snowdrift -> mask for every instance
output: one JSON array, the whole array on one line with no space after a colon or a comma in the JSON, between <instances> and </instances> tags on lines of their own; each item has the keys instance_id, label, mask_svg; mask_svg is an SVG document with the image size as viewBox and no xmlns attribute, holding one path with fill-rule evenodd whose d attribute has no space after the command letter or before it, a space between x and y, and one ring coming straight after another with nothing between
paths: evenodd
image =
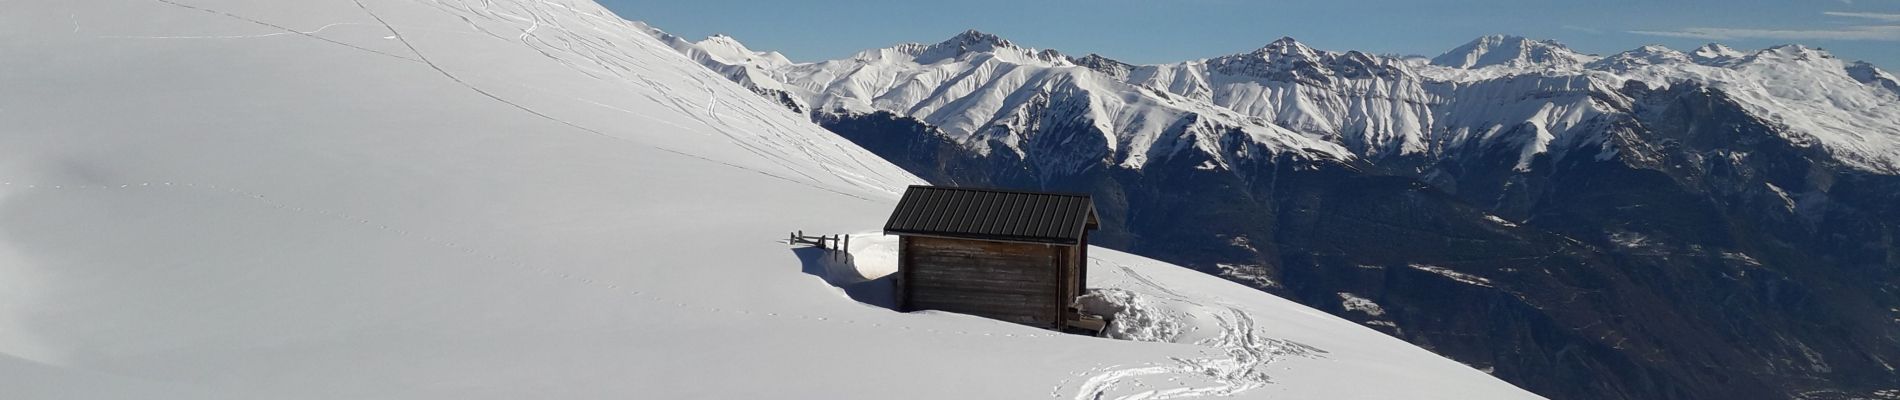
<instances>
[{"instance_id":1,"label":"snowdrift","mask_svg":"<svg viewBox=\"0 0 1900 400\"><path fill-rule=\"evenodd\" d=\"M1151 343L1068 336L944 312L902 314L852 301L820 278L801 271L799 256L780 240L787 231L854 232L875 229L913 177L690 61L633 24L584 1L418 1L86 0L19 4L0 19L0 165L0 384L11 398L1176 398L1206 395L1314 398L1534 398L1487 375L1345 321L1191 271L1120 253L1099 250L1097 283L1151 298L1157 314L1221 331Z\"/></svg>"}]
</instances>

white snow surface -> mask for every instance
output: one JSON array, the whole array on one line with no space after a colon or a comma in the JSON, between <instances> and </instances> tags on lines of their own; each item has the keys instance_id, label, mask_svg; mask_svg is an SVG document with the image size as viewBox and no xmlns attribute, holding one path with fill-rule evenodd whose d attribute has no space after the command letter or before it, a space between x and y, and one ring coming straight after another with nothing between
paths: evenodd
<instances>
[{"instance_id":1,"label":"white snow surface","mask_svg":"<svg viewBox=\"0 0 1900 400\"><path fill-rule=\"evenodd\" d=\"M1225 332L1198 339L1153 343L1068 336L974 317L930 312L903 314L855 302L804 268L799 254L782 242L786 232L862 232L880 225L901 188L918 180L681 55L665 39L590 2L574 0L80 0L15 4L0 20L0 159L0 384L7 399L586 398L1179 398L1225 394L1245 398L1536 398L1485 374L1344 320L1194 271L1098 248L1096 285L1157 299L1155 312ZM1216 314L1200 319L1170 309Z\"/></svg>"}]
</instances>

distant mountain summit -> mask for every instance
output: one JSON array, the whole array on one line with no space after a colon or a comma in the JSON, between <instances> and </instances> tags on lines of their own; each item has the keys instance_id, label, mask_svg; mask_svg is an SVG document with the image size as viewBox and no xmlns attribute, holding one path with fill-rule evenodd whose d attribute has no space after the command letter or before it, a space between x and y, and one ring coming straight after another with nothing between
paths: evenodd
<instances>
[{"instance_id":1,"label":"distant mountain summit","mask_svg":"<svg viewBox=\"0 0 1900 400\"><path fill-rule=\"evenodd\" d=\"M939 43L933 47L957 48L963 51L986 51L1001 47L1016 47L1013 43L999 36L973 29L969 29Z\"/></svg>"},{"instance_id":2,"label":"distant mountain summit","mask_svg":"<svg viewBox=\"0 0 1900 400\"><path fill-rule=\"evenodd\" d=\"M941 42L929 45L915 44L896 45L892 49L915 57L914 61L925 64L929 64L947 60L960 60L964 57L977 54L999 55L1015 60L1033 60L1044 63L1066 63L1066 56L1052 50L1039 50L1020 47L1000 36L971 29L953 36Z\"/></svg>"},{"instance_id":3,"label":"distant mountain summit","mask_svg":"<svg viewBox=\"0 0 1900 400\"><path fill-rule=\"evenodd\" d=\"M1709 43L1694 50L1689 54L1692 60L1698 64L1709 65L1727 65L1746 56L1748 54L1718 43Z\"/></svg>"},{"instance_id":4,"label":"distant mountain summit","mask_svg":"<svg viewBox=\"0 0 1900 400\"><path fill-rule=\"evenodd\" d=\"M1316 50L1290 37L1282 37L1257 50L1247 53L1218 57L1206 60L1202 64L1210 71L1226 75L1285 80L1301 80L1317 82L1343 78L1347 79L1376 76L1385 77L1394 77L1405 74L1400 63L1354 51L1339 53Z\"/></svg>"},{"instance_id":5,"label":"distant mountain summit","mask_svg":"<svg viewBox=\"0 0 1900 400\"><path fill-rule=\"evenodd\" d=\"M1659 45L1647 45L1636 49L1630 50L1597 60L1587 64L1588 68L1593 69L1623 72L1646 66L1676 64L1693 63L1694 59L1690 55Z\"/></svg>"},{"instance_id":6,"label":"distant mountain summit","mask_svg":"<svg viewBox=\"0 0 1900 400\"><path fill-rule=\"evenodd\" d=\"M1496 66L1503 66L1516 68L1540 66L1567 67L1581 65L1595 60L1596 57L1577 52L1558 42L1546 40L1535 40L1517 36L1501 35L1492 35L1481 37L1432 59L1432 64L1454 68L1467 69L1475 69Z\"/></svg>"},{"instance_id":7,"label":"distant mountain summit","mask_svg":"<svg viewBox=\"0 0 1900 400\"><path fill-rule=\"evenodd\" d=\"M1118 79L1125 79L1128 73L1137 67L1137 66L1096 54L1092 53L1079 58L1070 58L1069 62L1079 66L1085 67Z\"/></svg>"},{"instance_id":8,"label":"distant mountain summit","mask_svg":"<svg viewBox=\"0 0 1900 400\"><path fill-rule=\"evenodd\" d=\"M1851 64L1846 68L1849 75L1858 81L1871 86L1883 88L1900 96L1900 80L1893 75L1869 63L1862 61L1858 61Z\"/></svg>"}]
</instances>

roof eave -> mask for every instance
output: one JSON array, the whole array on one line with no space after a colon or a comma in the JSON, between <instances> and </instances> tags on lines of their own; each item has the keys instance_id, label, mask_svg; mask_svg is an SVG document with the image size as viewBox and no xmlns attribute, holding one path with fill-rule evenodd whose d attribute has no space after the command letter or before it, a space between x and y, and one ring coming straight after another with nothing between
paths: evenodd
<instances>
[{"instance_id":1,"label":"roof eave","mask_svg":"<svg viewBox=\"0 0 1900 400\"><path fill-rule=\"evenodd\" d=\"M901 236L912 236L948 239L1032 244L1038 244L1068 246L1075 246L1080 244L1080 239L1043 238L1023 237L1010 237L983 235L959 235L936 232L921 232L887 229L882 232L886 235Z\"/></svg>"}]
</instances>

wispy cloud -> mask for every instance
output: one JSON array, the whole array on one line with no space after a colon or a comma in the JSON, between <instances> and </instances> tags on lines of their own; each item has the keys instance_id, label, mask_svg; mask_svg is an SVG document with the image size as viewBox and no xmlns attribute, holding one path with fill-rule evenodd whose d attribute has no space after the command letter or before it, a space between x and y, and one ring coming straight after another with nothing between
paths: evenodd
<instances>
[{"instance_id":1,"label":"wispy cloud","mask_svg":"<svg viewBox=\"0 0 1900 400\"><path fill-rule=\"evenodd\" d=\"M1900 14L1892 13L1853 12L1842 12L1831 11L1822 13L1831 16L1842 17L1861 18L1892 22L1900 22Z\"/></svg>"},{"instance_id":2,"label":"wispy cloud","mask_svg":"<svg viewBox=\"0 0 1900 400\"><path fill-rule=\"evenodd\" d=\"M1892 26L1854 26L1837 29L1760 29L1738 28L1707 28L1701 27L1664 31L1651 31L1637 30L1628 32L1637 34L1659 36L1719 40L1744 39L1826 40L1869 41L1900 41L1900 25Z\"/></svg>"},{"instance_id":3,"label":"wispy cloud","mask_svg":"<svg viewBox=\"0 0 1900 400\"><path fill-rule=\"evenodd\" d=\"M1725 28L1715 27L1694 27L1669 30L1633 30L1627 32L1636 34L1671 37L1719 40L1742 39L1821 40L1866 41L1900 41L1900 25L1883 24L1879 25L1860 25L1837 27L1806 29ZM1868 19L1885 22L1900 22L1900 14L1828 11L1822 14L1835 17Z\"/></svg>"}]
</instances>

